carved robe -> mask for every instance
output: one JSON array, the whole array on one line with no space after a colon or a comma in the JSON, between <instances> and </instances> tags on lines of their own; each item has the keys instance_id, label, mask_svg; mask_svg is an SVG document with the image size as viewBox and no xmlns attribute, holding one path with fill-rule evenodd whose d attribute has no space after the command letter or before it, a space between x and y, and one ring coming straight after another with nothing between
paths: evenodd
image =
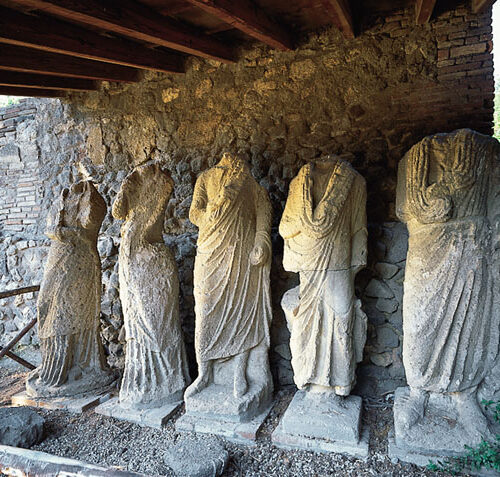
<instances>
[{"instance_id":1,"label":"carved robe","mask_svg":"<svg viewBox=\"0 0 500 477\"><path fill-rule=\"evenodd\" d=\"M162 241L162 231L166 205L173 189L173 180L155 164L138 167L125 179L113 206L113 216L125 220L121 230L122 238L119 255L120 298L123 306L126 346L125 367L119 397L121 406L142 408L160 406L168 402L179 400L189 380L187 360L179 316L179 282L176 262L170 250Z\"/></svg>"},{"instance_id":2,"label":"carved robe","mask_svg":"<svg viewBox=\"0 0 500 477\"><path fill-rule=\"evenodd\" d=\"M499 172L499 145L495 139L467 130L460 130L450 134L441 134L426 138L411 149L399 165L397 212L400 219L407 223L409 234L409 247L405 273L403 313L404 337L403 360L409 386L439 393L460 392L477 386L491 370L499 351L500 311L498 306L498 272L492 268L494 222L498 241L500 183ZM429 178L432 170L436 170L434 179ZM494 272L497 277L497 282L492 281Z\"/></svg>"},{"instance_id":3,"label":"carved robe","mask_svg":"<svg viewBox=\"0 0 500 477\"><path fill-rule=\"evenodd\" d=\"M248 166L242 161L224 157L217 165L201 174L196 183L190 213L190 220L200 228L194 270L194 287L196 322L195 346L198 359L204 361L231 357L249 350L262 343L269 345L269 326L271 319L270 290L270 262L257 266L251 265L250 256L254 245L258 243L267 248L269 257L271 252L270 232L271 210L270 203L266 192L251 175ZM236 191L233 198L224 200L223 192L226 187Z\"/></svg>"},{"instance_id":4,"label":"carved robe","mask_svg":"<svg viewBox=\"0 0 500 477\"><path fill-rule=\"evenodd\" d=\"M332 169L321 200L315 206L313 199L312 164L305 165L291 183L288 197L279 230L285 241L283 265L286 270L300 273L300 305L288 316L291 333L290 343L295 382L300 389L310 384L344 388L343 394L348 394L354 384L355 363L361 360L366 334L366 317L354 295L354 269L366 265L366 188L364 179L345 161L332 162ZM350 303L350 308L336 311L333 294L338 292L349 295L345 299Z\"/></svg>"},{"instance_id":5,"label":"carved robe","mask_svg":"<svg viewBox=\"0 0 500 477\"><path fill-rule=\"evenodd\" d=\"M37 304L38 327L41 346L42 364L27 377L27 393L33 396L67 396L91 391L109 383L111 378L106 368L99 333L100 300L101 294L101 274L100 261L96 245L98 232L106 210L105 202L90 182L81 182L64 191L58 204L55 223L48 227L46 234L52 239Z\"/></svg>"}]
</instances>

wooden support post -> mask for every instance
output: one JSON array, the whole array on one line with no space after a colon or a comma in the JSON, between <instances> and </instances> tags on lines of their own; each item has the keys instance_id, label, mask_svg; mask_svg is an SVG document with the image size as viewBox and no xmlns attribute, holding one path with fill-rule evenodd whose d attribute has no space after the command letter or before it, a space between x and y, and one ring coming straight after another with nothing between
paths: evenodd
<instances>
[{"instance_id":1,"label":"wooden support post","mask_svg":"<svg viewBox=\"0 0 500 477\"><path fill-rule=\"evenodd\" d=\"M416 10L416 23L420 25L423 24L428 23L432 15L436 2L436 0L416 0L415 6Z\"/></svg>"},{"instance_id":2,"label":"wooden support post","mask_svg":"<svg viewBox=\"0 0 500 477\"><path fill-rule=\"evenodd\" d=\"M338 29L343 33L346 38L352 39L355 37L354 30L354 24L352 19L352 15L350 5L348 0L323 0L327 11L331 17L333 22Z\"/></svg>"},{"instance_id":3,"label":"wooden support post","mask_svg":"<svg viewBox=\"0 0 500 477\"><path fill-rule=\"evenodd\" d=\"M482 13L486 11L487 9L492 7L495 2L495 0L473 0L472 3L472 9L474 13Z\"/></svg>"}]
</instances>

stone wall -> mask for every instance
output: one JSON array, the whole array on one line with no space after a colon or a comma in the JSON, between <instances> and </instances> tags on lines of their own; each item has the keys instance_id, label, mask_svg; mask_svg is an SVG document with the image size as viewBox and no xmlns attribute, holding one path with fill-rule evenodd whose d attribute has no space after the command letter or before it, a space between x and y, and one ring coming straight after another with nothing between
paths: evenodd
<instances>
[{"instance_id":1,"label":"stone wall","mask_svg":"<svg viewBox=\"0 0 500 477\"><path fill-rule=\"evenodd\" d=\"M197 230L187 219L194 183L200 172L214 164L226 149L246 155L257 180L269 191L274 210L272 283L273 287L272 366L277 384L292 384L287 328L280 304L282 293L297 283L297 276L284 271L281 264L283 243L276 232L290 181L306 161L323 153L340 153L366 178L368 187L369 267L358 275L357 290L371 323L364 361L359 371L359 392L373 394L390 391L405 381L401 359L402 289L407 242L406 228L395 221L394 206L397 163L408 148L427 134L468 127L490 134L492 129L494 85L492 71L490 14L473 15L462 5L452 11L441 13L429 24L415 27L412 8L387 15L374 14L362 19L363 35L348 41L334 28L303 36L294 52L276 52L259 45L241 49L240 62L230 65L190 58L186 75L172 76L147 72L140 83L128 85L104 84L100 92L73 95L64 103L44 101L35 119L41 171L47 190L41 202L43 214L63 185L76 178L93 178L110 206L123 178L133 166L151 159L161 161L171 172L176 185L165 219L165 240L175 251L181 282L181 315L194 371L193 340L194 308L192 277ZM117 254L120 226L108 213L101 231L99 250L103 263L103 292L102 314L103 336L111 364L123 365L123 344L118 339L123 320L118 295Z\"/></svg>"}]
</instances>

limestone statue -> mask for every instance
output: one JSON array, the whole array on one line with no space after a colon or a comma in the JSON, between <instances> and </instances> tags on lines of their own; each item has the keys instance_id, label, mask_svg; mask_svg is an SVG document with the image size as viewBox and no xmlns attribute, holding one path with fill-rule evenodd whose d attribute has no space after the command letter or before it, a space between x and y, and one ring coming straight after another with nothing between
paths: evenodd
<instances>
[{"instance_id":1,"label":"limestone statue","mask_svg":"<svg viewBox=\"0 0 500 477\"><path fill-rule=\"evenodd\" d=\"M248 164L242 158L226 153L217 165L201 174L196 183L190 213L190 220L199 227L199 233L194 271L195 321L195 347L199 371L198 377L185 393L187 411L209 409L222 414L236 414L242 419L249 418L268 404L272 393L272 380L268 363L269 327L271 319L270 284L271 243L270 239L271 207L267 193L252 177ZM222 389L222 395L214 400L211 391L215 393ZM206 387L207 394L205 399L202 392ZM202 396L196 401L196 394Z\"/></svg>"},{"instance_id":2,"label":"limestone statue","mask_svg":"<svg viewBox=\"0 0 500 477\"><path fill-rule=\"evenodd\" d=\"M123 306L126 346L125 367L119 395L120 406L132 408L146 408L159 407L167 403L182 400L182 394L189 381L186 355L179 315L179 287L177 267L172 253L163 242L162 233L166 207L174 186L171 176L162 170L157 163L137 167L126 177L114 202L112 212L114 217L124 221L121 230L121 241L119 255L119 270L120 298Z\"/></svg>"},{"instance_id":3,"label":"limestone statue","mask_svg":"<svg viewBox=\"0 0 500 477\"><path fill-rule=\"evenodd\" d=\"M366 187L364 179L348 163L335 156L326 156L304 166L290 184L289 194L280 224L279 231L285 242L283 265L285 270L300 273L300 285L285 294L282 304L285 311L291 334L290 344L295 382L298 388L310 391L330 391L340 396L348 396L355 384L355 373L356 363L361 361L366 337L366 317L354 292L354 280L357 273L366 265L367 249L366 207Z\"/></svg>"},{"instance_id":4,"label":"limestone statue","mask_svg":"<svg viewBox=\"0 0 500 477\"><path fill-rule=\"evenodd\" d=\"M397 390L394 409L397 444L419 445L424 448L435 445L463 452L463 445L478 443L482 437L491 437L489 426L477 399L477 390L492 371L498 359L500 324L498 253L500 233L500 146L497 140L468 129L463 129L447 134L438 134L424 138L408 152L399 164L396 208L399 218L406 223L409 231L409 242L404 285L403 326L404 337L403 360L409 388ZM432 415L440 412L444 417L436 426L432 421ZM445 428L450 420L454 421L453 429L448 432ZM498 392L500 384L497 379L495 387Z\"/></svg>"},{"instance_id":5,"label":"limestone statue","mask_svg":"<svg viewBox=\"0 0 500 477\"><path fill-rule=\"evenodd\" d=\"M106 204L90 181L74 183L70 189L64 189L59 200L55 205L55 213L50 217L46 234L52 239L37 304L38 330L41 346L42 364L27 377L27 394L34 397L50 397L73 396L97 391L111 382L113 378L105 366L99 332L100 301L101 295L101 266L97 248L97 236L106 212Z\"/></svg>"}]
</instances>

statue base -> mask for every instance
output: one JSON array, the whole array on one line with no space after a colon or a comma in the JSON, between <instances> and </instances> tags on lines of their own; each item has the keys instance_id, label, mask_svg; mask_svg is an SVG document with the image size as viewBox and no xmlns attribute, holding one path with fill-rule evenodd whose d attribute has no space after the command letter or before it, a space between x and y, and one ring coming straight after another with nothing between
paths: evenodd
<instances>
[{"instance_id":1,"label":"statue base","mask_svg":"<svg viewBox=\"0 0 500 477\"><path fill-rule=\"evenodd\" d=\"M115 397L96 407L95 412L99 414L134 423L143 426L161 429L178 409L182 406L182 401L172 402L156 408L138 409L124 407L120 405L118 397Z\"/></svg>"},{"instance_id":2,"label":"statue base","mask_svg":"<svg viewBox=\"0 0 500 477\"><path fill-rule=\"evenodd\" d=\"M427 465L430 460L442 460L443 458L463 455L466 451L465 446L475 446L480 443L481 437L471 435L470 429L462 424L450 396L431 393L425 407L424 416L418 422L408 429L404 429L402 416L407 405L407 398L409 394L409 388L396 388L394 404L394 434L389 439L389 457L423 466ZM490 422L490 431L500 433L500 425L495 426Z\"/></svg>"},{"instance_id":3,"label":"statue base","mask_svg":"<svg viewBox=\"0 0 500 477\"><path fill-rule=\"evenodd\" d=\"M239 444L252 444L256 439L257 434L273 405L269 405L260 414L245 422L233 419L233 416L205 413L207 414L199 413L194 414L187 412L176 421L175 427L177 432L192 432L204 434L211 434L223 437L232 442Z\"/></svg>"},{"instance_id":4,"label":"statue base","mask_svg":"<svg viewBox=\"0 0 500 477\"><path fill-rule=\"evenodd\" d=\"M333 452L345 454L364 459L368 456L368 445L369 433L367 429L360 433L361 425L362 397L350 395L339 403L331 393L313 393L299 390L295 395L276 429L272 434L272 443L278 447L288 449L299 449L320 452Z\"/></svg>"},{"instance_id":5,"label":"statue base","mask_svg":"<svg viewBox=\"0 0 500 477\"><path fill-rule=\"evenodd\" d=\"M28 406L54 410L56 409L65 410L74 413L82 413L91 409L98 405L107 401L112 397L112 393L109 391L105 391L98 393L69 397L46 398L44 397L32 397L27 394L25 390L23 392L13 395L11 400L12 406Z\"/></svg>"}]
</instances>

